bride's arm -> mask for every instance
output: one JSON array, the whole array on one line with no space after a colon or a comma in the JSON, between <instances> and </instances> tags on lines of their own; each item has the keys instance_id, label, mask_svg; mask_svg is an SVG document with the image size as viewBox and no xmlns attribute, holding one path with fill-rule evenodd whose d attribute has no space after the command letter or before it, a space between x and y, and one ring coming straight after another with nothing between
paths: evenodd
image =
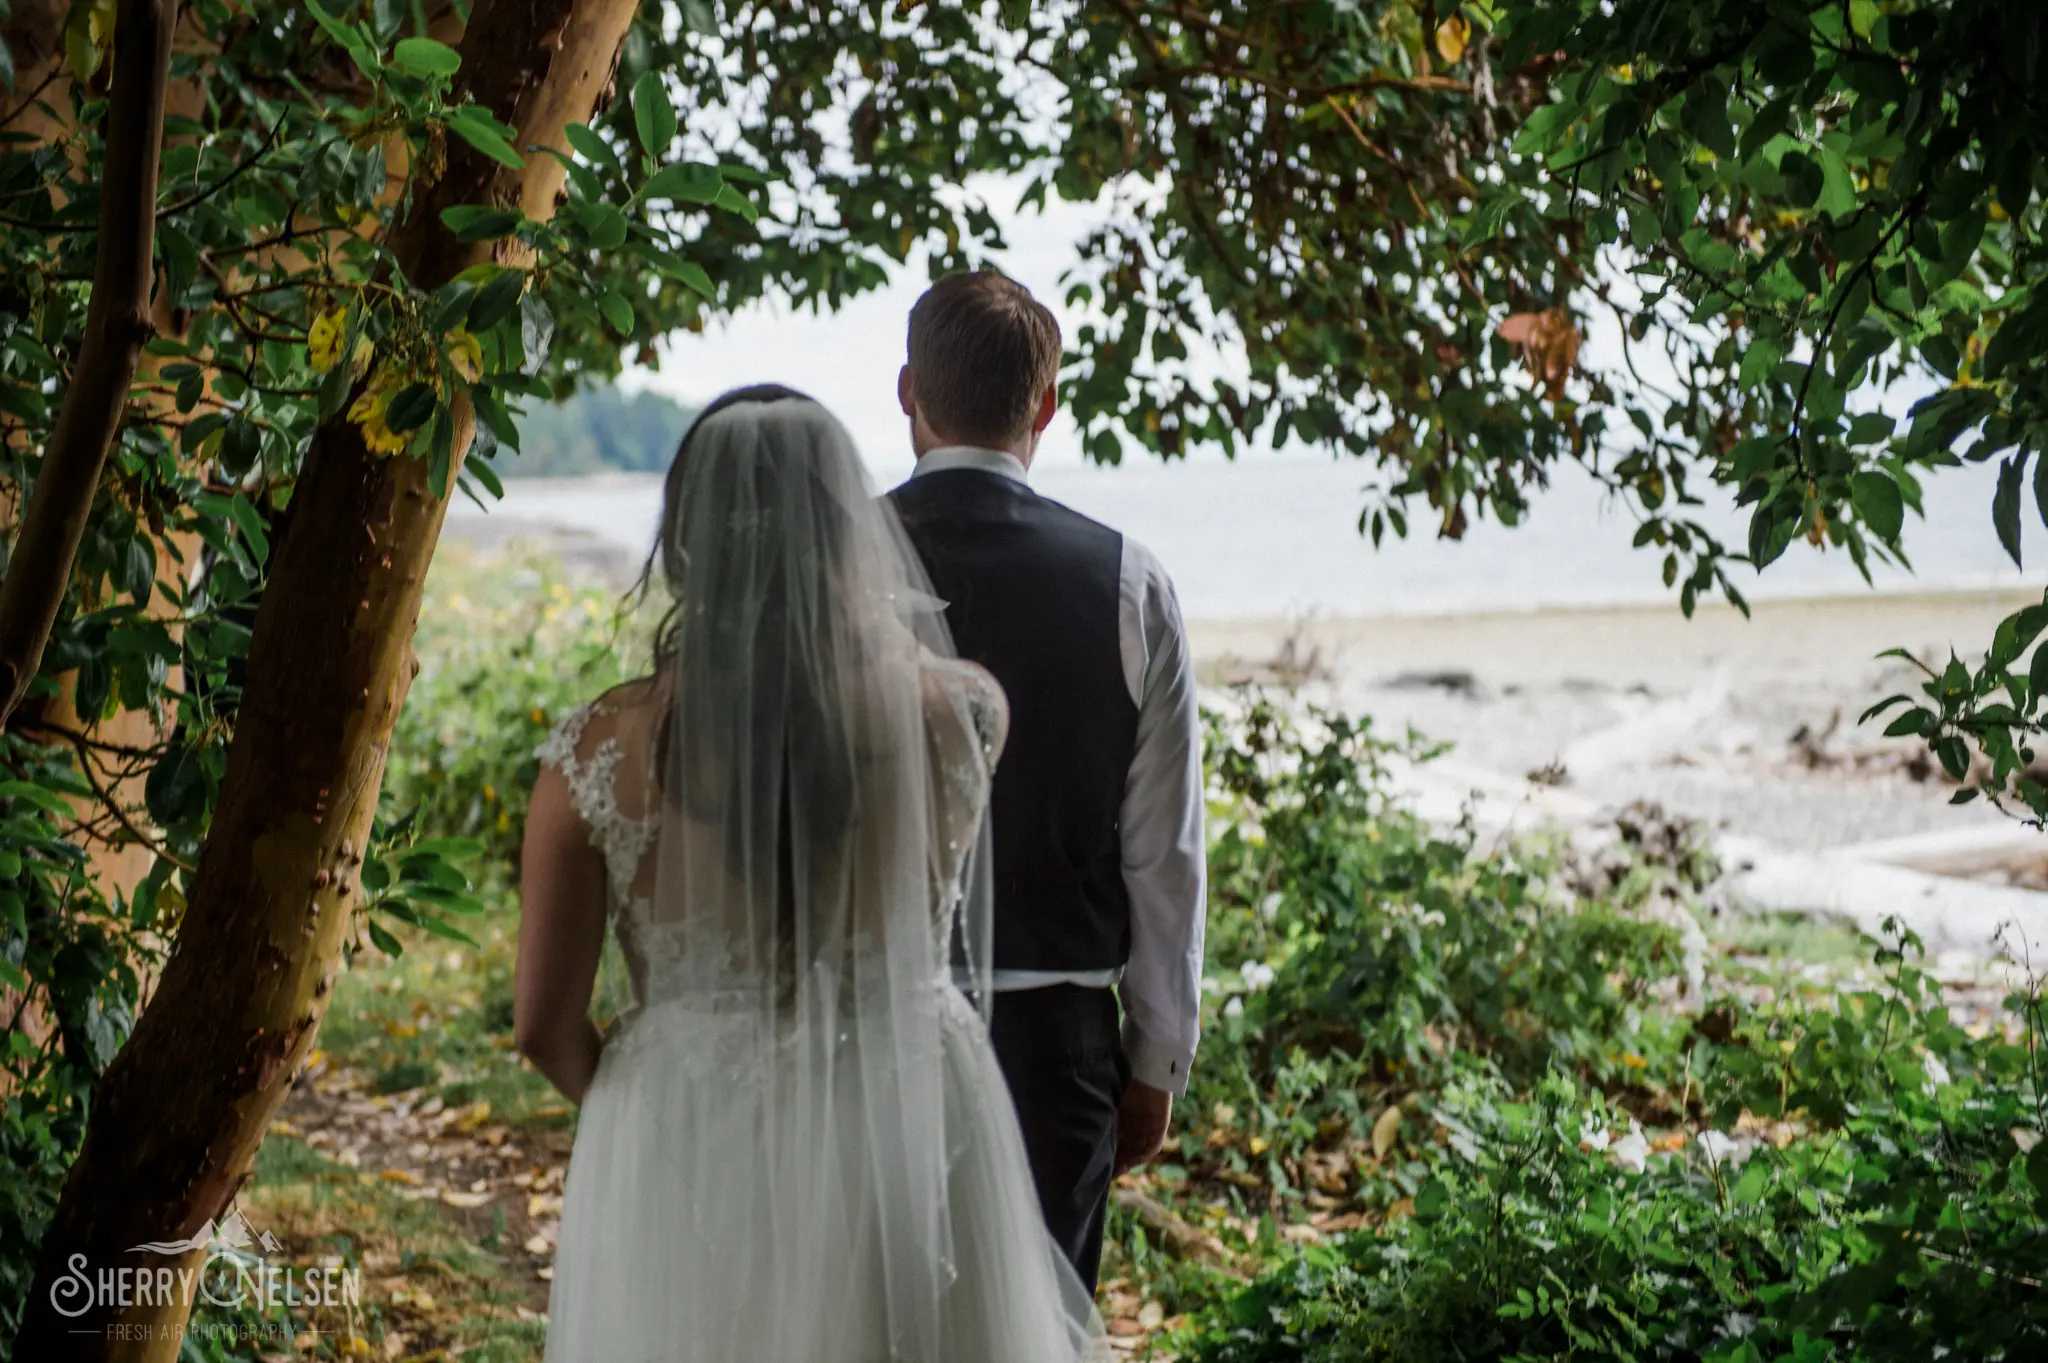
<instances>
[{"instance_id":1,"label":"bride's arm","mask_svg":"<svg viewBox=\"0 0 2048 1363\"><path fill-rule=\"evenodd\" d=\"M603 940L607 889L603 861L590 840L590 831L574 808L567 782L561 771L551 764L543 766L532 797L522 852L521 919L515 980L514 1025L516 1046L571 1102L581 1103L597 1065L602 1037L588 1014Z\"/></svg>"},{"instance_id":2,"label":"bride's arm","mask_svg":"<svg viewBox=\"0 0 2048 1363\"><path fill-rule=\"evenodd\" d=\"M1009 718L1006 696L993 677L977 665L950 661L927 664L924 675L924 694L936 806L935 870L940 884L949 886L958 875L968 851L973 847L989 792L989 780L1007 737Z\"/></svg>"}]
</instances>

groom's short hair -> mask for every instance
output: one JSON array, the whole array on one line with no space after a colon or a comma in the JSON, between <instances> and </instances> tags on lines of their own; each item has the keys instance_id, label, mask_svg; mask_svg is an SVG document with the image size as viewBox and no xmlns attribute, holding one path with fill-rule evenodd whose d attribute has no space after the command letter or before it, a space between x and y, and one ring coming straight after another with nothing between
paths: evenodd
<instances>
[{"instance_id":1,"label":"groom's short hair","mask_svg":"<svg viewBox=\"0 0 2048 1363\"><path fill-rule=\"evenodd\" d=\"M1042 394L1057 379L1061 350L1060 328L1052 313L1021 285L994 270L986 270L941 277L915 304L909 318L908 359L915 376L916 399L930 428L948 439L991 445L1004 445L1029 429Z\"/></svg>"}]
</instances>

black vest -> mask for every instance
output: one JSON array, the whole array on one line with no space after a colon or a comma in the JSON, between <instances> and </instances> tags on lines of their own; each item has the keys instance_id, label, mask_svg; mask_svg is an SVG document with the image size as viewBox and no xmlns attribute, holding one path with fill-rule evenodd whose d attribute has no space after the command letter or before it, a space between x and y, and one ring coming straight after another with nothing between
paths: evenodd
<instances>
[{"instance_id":1,"label":"black vest","mask_svg":"<svg viewBox=\"0 0 2048 1363\"><path fill-rule=\"evenodd\" d=\"M1130 952L1129 901L1122 877L1119 815L1135 747L1138 712L1125 683L1118 637L1122 535L1036 493L1014 479L983 470L953 469L918 476L889 495L945 609L957 652L989 669L1008 695L1012 727L993 783L994 963L997 969L1080 971L1121 967Z\"/></svg>"}]
</instances>

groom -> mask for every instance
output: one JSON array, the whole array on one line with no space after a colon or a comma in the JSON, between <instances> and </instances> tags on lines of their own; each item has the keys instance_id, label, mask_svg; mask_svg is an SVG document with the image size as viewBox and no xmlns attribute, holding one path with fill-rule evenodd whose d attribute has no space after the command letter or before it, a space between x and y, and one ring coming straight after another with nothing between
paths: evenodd
<instances>
[{"instance_id":1,"label":"groom","mask_svg":"<svg viewBox=\"0 0 2048 1363\"><path fill-rule=\"evenodd\" d=\"M1014 1098L1045 1219L1056 1241L1092 1290L1096 1281L1112 1176L1158 1153L1195 1049L1203 945L1205 874L1200 737L1190 656L1172 583L1144 547L1030 489L1028 469L1055 408L1061 340L1054 316L1023 287L992 271L942 278L913 307L899 395L919 462L913 477L890 496L939 596L959 654L985 666L1005 688L1011 709L1011 733L994 779L994 1046Z\"/></svg>"}]
</instances>

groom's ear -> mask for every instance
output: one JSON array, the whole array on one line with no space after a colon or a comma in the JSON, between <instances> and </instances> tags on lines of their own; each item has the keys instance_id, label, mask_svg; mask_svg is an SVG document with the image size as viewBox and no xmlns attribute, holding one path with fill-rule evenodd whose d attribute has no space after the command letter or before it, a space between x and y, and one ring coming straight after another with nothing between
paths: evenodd
<instances>
[{"instance_id":1,"label":"groom's ear","mask_svg":"<svg viewBox=\"0 0 2048 1363\"><path fill-rule=\"evenodd\" d=\"M1050 384L1041 395L1037 410L1033 418L1031 429L1034 434L1040 434L1047 428L1057 408L1057 384ZM906 366L905 374L909 374Z\"/></svg>"},{"instance_id":2,"label":"groom's ear","mask_svg":"<svg viewBox=\"0 0 2048 1363\"><path fill-rule=\"evenodd\" d=\"M897 391L901 410L904 415L915 418L916 414L916 399L914 370L907 364L900 368L897 385Z\"/></svg>"}]
</instances>

